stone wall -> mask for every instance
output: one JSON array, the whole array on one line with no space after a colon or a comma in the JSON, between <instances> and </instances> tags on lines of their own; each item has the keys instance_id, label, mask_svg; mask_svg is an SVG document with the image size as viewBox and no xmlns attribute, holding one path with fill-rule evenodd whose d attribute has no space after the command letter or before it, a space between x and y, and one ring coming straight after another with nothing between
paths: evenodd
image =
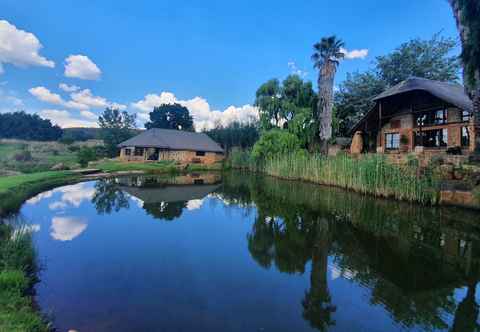
<instances>
[{"instance_id":1,"label":"stone wall","mask_svg":"<svg viewBox=\"0 0 480 332\"><path fill-rule=\"evenodd\" d=\"M213 152L205 152L203 156L201 155L197 155L197 151L175 150L160 150L158 160L168 160L175 161L179 163L189 163L210 164L224 160L224 154L217 153ZM140 156L135 156L133 146L128 148L121 148L119 159L123 161L135 161L133 162L149 161L148 159L151 155L155 153L155 148L144 148L143 154ZM127 155L125 151L127 149L131 149L131 154Z\"/></svg>"}]
</instances>

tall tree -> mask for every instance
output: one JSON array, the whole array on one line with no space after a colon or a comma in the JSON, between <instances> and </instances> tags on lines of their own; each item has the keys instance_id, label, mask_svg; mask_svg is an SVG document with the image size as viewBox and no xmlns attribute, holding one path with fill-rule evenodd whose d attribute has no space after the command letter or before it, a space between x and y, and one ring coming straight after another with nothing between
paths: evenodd
<instances>
[{"instance_id":1,"label":"tall tree","mask_svg":"<svg viewBox=\"0 0 480 332\"><path fill-rule=\"evenodd\" d=\"M48 141L57 140L63 135L63 131L58 125L52 125L50 120L41 118L36 114L29 114L22 111L21 112L7 113L0 114L0 138L11 138L29 140Z\"/></svg>"},{"instance_id":2,"label":"tall tree","mask_svg":"<svg viewBox=\"0 0 480 332\"><path fill-rule=\"evenodd\" d=\"M323 37L320 42L314 44L315 53L311 56L314 63L314 67L319 70L318 83L319 92L318 95L318 104L317 108L319 128L320 150L325 155L328 151L328 141L332 136L332 120L333 98L333 89L334 79L340 60L345 56L341 49L344 47L344 42L339 39L335 36Z\"/></svg>"},{"instance_id":3,"label":"tall tree","mask_svg":"<svg viewBox=\"0 0 480 332\"><path fill-rule=\"evenodd\" d=\"M278 79L271 79L259 87L256 92L255 106L259 107L260 114L260 118L262 129L267 130L276 127L280 124L282 110L281 93L282 89L280 83Z\"/></svg>"},{"instance_id":4,"label":"tall tree","mask_svg":"<svg viewBox=\"0 0 480 332\"><path fill-rule=\"evenodd\" d=\"M473 103L473 119L476 133L480 133L480 18L480 2L477 0L448 0L452 8L454 14L462 45L462 52L461 56L464 69L463 74L467 93L471 96ZM480 157L480 134L475 135L475 154Z\"/></svg>"},{"instance_id":5,"label":"tall tree","mask_svg":"<svg viewBox=\"0 0 480 332\"><path fill-rule=\"evenodd\" d=\"M172 129L179 130L192 131L194 130L193 119L186 107L176 103L174 104L164 104L160 106L154 108L154 110L149 114L150 118L150 122L146 122L145 126L147 129L156 128Z\"/></svg>"},{"instance_id":6,"label":"tall tree","mask_svg":"<svg viewBox=\"0 0 480 332\"><path fill-rule=\"evenodd\" d=\"M402 44L390 53L376 58L376 68L378 76L390 87L410 77L414 76L434 80L454 82L458 80L460 65L457 56L450 54L457 44L454 39L442 37L436 33L431 39L427 40L416 38Z\"/></svg>"},{"instance_id":7,"label":"tall tree","mask_svg":"<svg viewBox=\"0 0 480 332\"><path fill-rule=\"evenodd\" d=\"M101 129L101 135L105 145L107 154L112 157L116 156L118 151L117 145L133 136L135 127L136 116L128 114L126 111L121 112L117 109L110 108L106 108L98 120L99 125Z\"/></svg>"}]
</instances>

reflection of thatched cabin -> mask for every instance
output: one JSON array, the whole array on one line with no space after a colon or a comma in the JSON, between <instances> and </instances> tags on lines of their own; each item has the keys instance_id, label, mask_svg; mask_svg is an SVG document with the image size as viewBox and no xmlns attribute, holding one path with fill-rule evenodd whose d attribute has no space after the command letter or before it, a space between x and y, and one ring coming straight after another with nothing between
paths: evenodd
<instances>
[{"instance_id":1,"label":"reflection of thatched cabin","mask_svg":"<svg viewBox=\"0 0 480 332\"><path fill-rule=\"evenodd\" d=\"M185 131L164 129L152 128L118 145L120 149L120 160L127 161L148 161L171 160L183 163L199 163L210 164L224 159L224 151L219 145L204 133L189 132Z\"/></svg>"},{"instance_id":2,"label":"reflection of thatched cabin","mask_svg":"<svg viewBox=\"0 0 480 332\"><path fill-rule=\"evenodd\" d=\"M352 153L369 152L396 154L415 152L428 156L449 151L458 154L468 154L474 150L475 133L471 119L472 103L461 85L418 78L410 78L385 91L373 99L376 103L373 109L366 114L354 127L351 132L355 133L352 145Z\"/></svg>"}]
</instances>

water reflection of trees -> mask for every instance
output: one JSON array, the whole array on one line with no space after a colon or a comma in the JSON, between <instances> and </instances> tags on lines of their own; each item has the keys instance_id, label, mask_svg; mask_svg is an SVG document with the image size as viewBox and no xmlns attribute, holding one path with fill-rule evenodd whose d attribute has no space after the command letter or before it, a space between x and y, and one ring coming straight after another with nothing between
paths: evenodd
<instances>
[{"instance_id":1,"label":"water reflection of trees","mask_svg":"<svg viewBox=\"0 0 480 332\"><path fill-rule=\"evenodd\" d=\"M107 214L130 208L130 200L136 201L137 205L143 208L147 214L156 219L170 221L179 218L187 207L190 200L199 200L203 198L219 186L215 184L220 180L218 174L212 174L206 173L201 175L197 174L184 175L175 177L167 176L138 176L104 179L98 180L95 185L95 191L92 201L96 208L99 214Z\"/></svg>"},{"instance_id":2,"label":"water reflection of trees","mask_svg":"<svg viewBox=\"0 0 480 332\"><path fill-rule=\"evenodd\" d=\"M343 276L370 290L370 303L384 307L392 316L395 321L407 327L419 326L428 329L448 329L450 324L451 331L474 331L477 327L478 306L475 301L475 288L478 280L479 234L475 221L479 217L465 210L424 208L419 206L374 199L328 188L305 184L291 183L268 178L234 174L225 178L219 196L228 202L248 206L254 203L257 207L256 219L248 236L248 248L254 260L263 267L268 268L273 265L281 271L288 273L304 273L307 262L311 262L310 288L301 301L303 308L303 316L315 328L326 331L334 322L334 312L339 309L332 301L327 282L328 256ZM458 305L455 300L453 291L460 287L468 287L467 295Z\"/></svg>"}]
</instances>

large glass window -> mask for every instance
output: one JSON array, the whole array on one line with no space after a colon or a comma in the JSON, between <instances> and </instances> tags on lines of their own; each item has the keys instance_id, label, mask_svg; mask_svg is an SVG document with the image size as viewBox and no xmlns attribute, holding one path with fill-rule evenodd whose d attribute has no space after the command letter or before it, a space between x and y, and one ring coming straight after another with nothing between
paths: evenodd
<instances>
[{"instance_id":1,"label":"large glass window","mask_svg":"<svg viewBox=\"0 0 480 332\"><path fill-rule=\"evenodd\" d=\"M470 135L469 128L467 127L462 127L461 136L461 145L465 147L468 147L470 144Z\"/></svg>"},{"instance_id":2,"label":"large glass window","mask_svg":"<svg viewBox=\"0 0 480 332\"><path fill-rule=\"evenodd\" d=\"M441 110L436 110L425 112L420 113L416 115L416 123L418 127L421 127L439 125L446 124L447 122L447 110L445 109L439 109Z\"/></svg>"},{"instance_id":3,"label":"large glass window","mask_svg":"<svg viewBox=\"0 0 480 332\"><path fill-rule=\"evenodd\" d=\"M400 145L400 134L398 133L386 133L385 136L385 148L389 150L398 149Z\"/></svg>"},{"instance_id":4,"label":"large glass window","mask_svg":"<svg viewBox=\"0 0 480 332\"><path fill-rule=\"evenodd\" d=\"M131 150L129 149L125 149L124 152L126 156L130 156L131 154Z\"/></svg>"},{"instance_id":5,"label":"large glass window","mask_svg":"<svg viewBox=\"0 0 480 332\"><path fill-rule=\"evenodd\" d=\"M196 151L196 156L205 156L205 152L203 151Z\"/></svg>"},{"instance_id":6,"label":"large glass window","mask_svg":"<svg viewBox=\"0 0 480 332\"><path fill-rule=\"evenodd\" d=\"M448 144L448 131L445 127L441 129L430 130L424 131L419 131L415 133L415 145L418 146L431 147L429 148L440 147L446 147Z\"/></svg>"}]
</instances>

